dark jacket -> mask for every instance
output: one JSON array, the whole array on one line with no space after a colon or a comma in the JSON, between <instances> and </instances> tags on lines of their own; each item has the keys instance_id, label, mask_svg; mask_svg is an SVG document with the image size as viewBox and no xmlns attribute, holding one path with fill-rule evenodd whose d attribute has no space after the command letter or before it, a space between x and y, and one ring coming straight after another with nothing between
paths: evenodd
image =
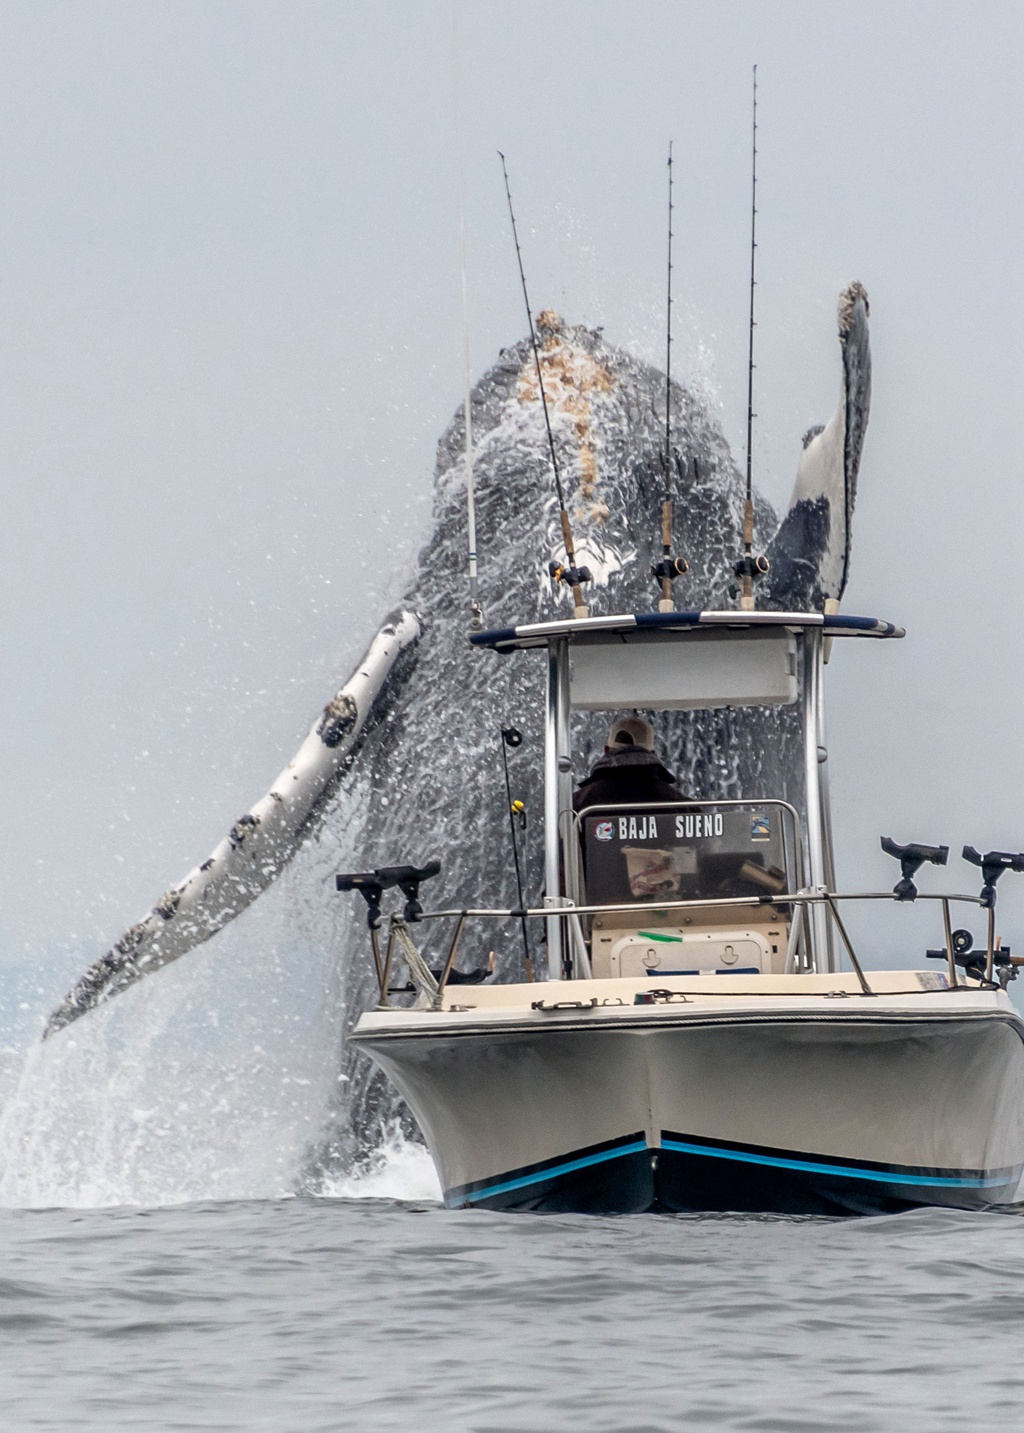
<instances>
[{"instance_id":1,"label":"dark jacket","mask_svg":"<svg viewBox=\"0 0 1024 1433\"><path fill-rule=\"evenodd\" d=\"M590 774L580 785L573 798L573 807L576 812L590 806L629 805L653 802L675 802L688 800L675 784L675 779L654 753L639 749L608 753L596 762Z\"/></svg>"}]
</instances>

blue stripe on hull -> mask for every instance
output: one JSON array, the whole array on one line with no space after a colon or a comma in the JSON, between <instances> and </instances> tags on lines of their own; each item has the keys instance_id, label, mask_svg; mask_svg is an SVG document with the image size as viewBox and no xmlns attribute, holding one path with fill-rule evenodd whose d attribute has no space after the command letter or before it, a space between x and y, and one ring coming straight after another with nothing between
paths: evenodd
<instances>
[{"instance_id":1,"label":"blue stripe on hull","mask_svg":"<svg viewBox=\"0 0 1024 1433\"><path fill-rule=\"evenodd\" d=\"M541 1173L530 1174L466 1193L464 1199L470 1203L534 1185L540 1181L556 1178L629 1154L645 1150L647 1144L642 1140L627 1144L615 1149L573 1159L556 1165Z\"/></svg>"},{"instance_id":2,"label":"blue stripe on hull","mask_svg":"<svg viewBox=\"0 0 1024 1433\"><path fill-rule=\"evenodd\" d=\"M662 1142L663 1149L689 1154L800 1172L871 1181L893 1185L921 1187L983 1189L1006 1185L1013 1177L1019 1178L1022 1169L1000 1171L990 1174L935 1175L919 1173L910 1168L885 1170L861 1165L800 1159L724 1146L701 1144L665 1137Z\"/></svg>"},{"instance_id":3,"label":"blue stripe on hull","mask_svg":"<svg viewBox=\"0 0 1024 1433\"><path fill-rule=\"evenodd\" d=\"M639 1133L508 1172L499 1177L449 1189L444 1200L451 1207L475 1206L506 1210L525 1209L564 1212L626 1213L653 1210L688 1212L734 1210L747 1212L801 1214L872 1214L927 1204L980 1207L1012 1197L1023 1166L986 1170L933 1169L850 1161L798 1152L716 1142L665 1130L660 1149L650 1148Z\"/></svg>"},{"instance_id":4,"label":"blue stripe on hull","mask_svg":"<svg viewBox=\"0 0 1024 1433\"><path fill-rule=\"evenodd\" d=\"M645 1135L639 1131L629 1135L570 1152L563 1156L508 1171L495 1179L478 1181L445 1190L445 1203L450 1207L477 1205L503 1209L541 1207L578 1208L582 1211L618 1212L620 1205L631 1210L648 1208L653 1190L638 1185L649 1183L639 1171L651 1168ZM625 1168L613 1172L607 1166L621 1163ZM606 1210L605 1203L610 1199L613 1203Z\"/></svg>"}]
</instances>

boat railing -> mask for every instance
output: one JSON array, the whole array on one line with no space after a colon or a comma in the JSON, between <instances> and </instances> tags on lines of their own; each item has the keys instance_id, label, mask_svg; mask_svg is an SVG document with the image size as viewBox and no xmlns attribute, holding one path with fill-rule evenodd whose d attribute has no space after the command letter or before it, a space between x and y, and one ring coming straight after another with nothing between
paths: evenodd
<instances>
[{"instance_id":1,"label":"boat railing","mask_svg":"<svg viewBox=\"0 0 1024 1433\"><path fill-rule=\"evenodd\" d=\"M471 921L523 921L560 919L577 954L577 978L592 978L581 923L581 917L615 914L651 914L652 902L576 904L564 898L559 905L517 908L467 907L418 912L413 923L397 913L390 916L385 952L381 953L377 931L370 927L382 1007L388 1007L390 994L398 993L390 984L397 946L402 949L414 986L433 1008L439 1010L456 961L466 925ZM656 902L659 913L731 909L751 911L768 907L791 906L805 914L814 906L823 906L846 951L863 996L875 996L839 911L840 902L883 901L902 903L894 891L843 892L823 890L804 890L762 896L711 898ZM967 982L967 968L962 983L957 975L957 950L952 929L951 906L956 903L985 907L983 897L964 893L916 893L916 900L941 903L948 990L980 988ZM410 925L452 919L456 923L441 970L436 973L430 970L410 936ZM982 988L997 988L993 976L997 951L990 920ZM978 964L972 966L974 980L981 975ZM795 945L791 935L790 957ZM792 921L794 931L800 922Z\"/></svg>"}]
</instances>

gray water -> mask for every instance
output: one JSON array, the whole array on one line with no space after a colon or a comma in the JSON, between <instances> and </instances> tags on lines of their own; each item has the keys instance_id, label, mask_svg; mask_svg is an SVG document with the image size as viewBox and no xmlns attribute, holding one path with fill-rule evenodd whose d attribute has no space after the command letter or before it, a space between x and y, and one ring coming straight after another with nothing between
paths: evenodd
<instances>
[{"instance_id":1,"label":"gray water","mask_svg":"<svg viewBox=\"0 0 1024 1433\"><path fill-rule=\"evenodd\" d=\"M287 1431L444 1429L449 1433L543 1433L563 1429L637 1433L697 1428L753 1430L856 1430L860 1433L1019 1428L1024 1418L1024 1384L1019 1349L1024 1309L1024 1221L1007 1215L930 1211L855 1221L646 1216L611 1218L448 1212L431 1200L340 1197L213 1203L146 1209L0 1211L1 1427L5 1430ZM398 1183L430 1180L411 1155Z\"/></svg>"}]
</instances>

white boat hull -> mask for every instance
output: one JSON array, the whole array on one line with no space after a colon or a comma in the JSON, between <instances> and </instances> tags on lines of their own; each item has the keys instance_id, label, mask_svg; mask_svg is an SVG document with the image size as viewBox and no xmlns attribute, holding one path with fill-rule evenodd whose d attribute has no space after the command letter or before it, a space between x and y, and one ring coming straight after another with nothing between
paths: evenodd
<instances>
[{"instance_id":1,"label":"white boat hull","mask_svg":"<svg viewBox=\"0 0 1024 1433\"><path fill-rule=\"evenodd\" d=\"M632 981L502 987L502 1002L459 1011L381 1011L363 1017L354 1038L382 1067L411 1107L425 1135L449 1206L606 1212L733 1210L791 1213L873 1213L926 1204L975 1208L1013 1200L1024 1164L1024 1025L1004 994L912 989L913 974L891 975L875 983L901 982L905 992L837 999L836 991L799 997L692 997L685 1003L633 1005ZM538 1011L522 1001L588 1000L600 989L600 998L631 1002ZM840 987L849 983L836 976L809 979Z\"/></svg>"}]
</instances>

